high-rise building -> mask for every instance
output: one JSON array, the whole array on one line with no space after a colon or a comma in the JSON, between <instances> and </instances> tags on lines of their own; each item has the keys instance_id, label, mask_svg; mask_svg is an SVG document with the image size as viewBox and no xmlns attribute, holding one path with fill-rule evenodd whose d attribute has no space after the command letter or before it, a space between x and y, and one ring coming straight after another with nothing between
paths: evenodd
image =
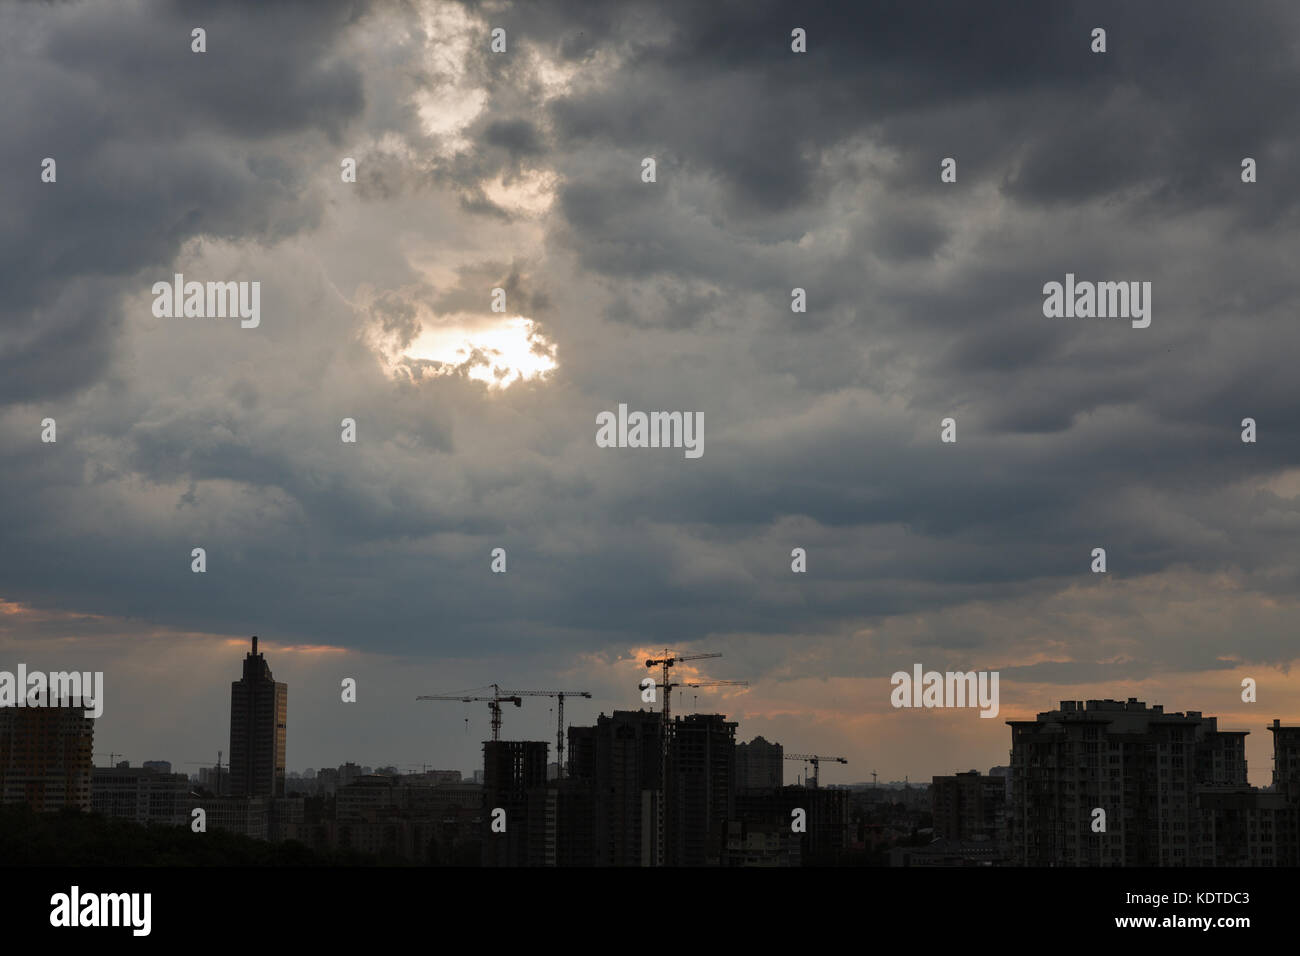
<instances>
[{"instance_id":1,"label":"high-rise building","mask_svg":"<svg viewBox=\"0 0 1300 956\"><path fill-rule=\"evenodd\" d=\"M720 715L694 714L673 719L668 750L668 785L666 794L660 789L663 768L662 717L658 712L639 710L601 714L595 727L572 727L569 732L569 779L575 792L584 789L590 795L591 817L585 829L572 815L556 817L568 820L571 829L560 832L561 859L580 859L586 854L585 843L590 832L591 860L596 866L719 865L726 850L736 791L734 724ZM664 860L660 860L661 807L666 825ZM564 855L566 841L572 850Z\"/></svg>"},{"instance_id":2,"label":"high-rise building","mask_svg":"<svg viewBox=\"0 0 1300 956\"><path fill-rule=\"evenodd\" d=\"M84 715L88 705L81 699L65 698L48 706L0 707L0 803L25 803L38 812L74 807L91 810L94 718Z\"/></svg>"},{"instance_id":3,"label":"high-rise building","mask_svg":"<svg viewBox=\"0 0 1300 956\"><path fill-rule=\"evenodd\" d=\"M784 752L781 744L768 742L762 736L758 736L748 743L737 743L736 748L736 776L737 788L741 790L752 789L766 790L783 787L784 761Z\"/></svg>"},{"instance_id":4,"label":"high-rise building","mask_svg":"<svg viewBox=\"0 0 1300 956\"><path fill-rule=\"evenodd\" d=\"M483 866L514 866L545 865L547 816L546 775L548 743L534 741L484 741L483 830ZM494 819L501 819L497 811L504 811L505 831L493 830Z\"/></svg>"},{"instance_id":5,"label":"high-rise building","mask_svg":"<svg viewBox=\"0 0 1300 956\"><path fill-rule=\"evenodd\" d=\"M1132 697L1127 702L1114 700L1062 701L1059 710L1040 713L1034 721L1007 721L1012 729L1011 776L1012 783L1011 862L1018 865L1097 866L1187 866L1200 861L1204 819L1198 799L1201 788L1246 787L1245 732L1220 732L1215 719L1194 711L1166 714L1160 705L1149 707Z\"/></svg>"},{"instance_id":6,"label":"high-rise building","mask_svg":"<svg viewBox=\"0 0 1300 956\"><path fill-rule=\"evenodd\" d=\"M1198 863L1207 866L1295 866L1300 863L1300 727L1283 727L1276 718L1269 729L1273 734L1274 756L1273 785L1268 791L1226 781L1200 787L1198 802L1202 819ZM1225 757L1231 765L1239 756L1234 753Z\"/></svg>"},{"instance_id":7,"label":"high-rise building","mask_svg":"<svg viewBox=\"0 0 1300 956\"><path fill-rule=\"evenodd\" d=\"M1274 752L1274 765L1272 779L1274 790L1290 801L1300 803L1300 726L1282 726L1280 720L1274 719L1273 723L1268 729L1273 734Z\"/></svg>"},{"instance_id":8,"label":"high-rise building","mask_svg":"<svg viewBox=\"0 0 1300 956\"><path fill-rule=\"evenodd\" d=\"M1274 791L1286 801L1292 812L1279 818L1279 828L1276 836L1278 865L1293 866L1300 865L1300 726L1284 726L1275 718L1269 729L1273 736L1274 752L1274 765L1272 777Z\"/></svg>"},{"instance_id":9,"label":"high-rise building","mask_svg":"<svg viewBox=\"0 0 1300 956\"><path fill-rule=\"evenodd\" d=\"M656 825L657 801L647 796L658 792L662 765L661 736L662 720L658 712L639 711L614 711L611 716L600 714L595 727L569 727L569 777L577 785L586 785L592 795L592 813L589 823L594 866L639 866L653 855L657 832Z\"/></svg>"},{"instance_id":10,"label":"high-rise building","mask_svg":"<svg viewBox=\"0 0 1300 956\"><path fill-rule=\"evenodd\" d=\"M735 722L728 722L722 714L692 714L673 719L669 750L669 771L665 817L668 825L664 863L671 866L719 866L726 851L729 821L734 819L736 791L735 782Z\"/></svg>"},{"instance_id":11,"label":"high-rise building","mask_svg":"<svg viewBox=\"0 0 1300 956\"><path fill-rule=\"evenodd\" d=\"M252 637L252 649L243 661L243 677L232 684L230 738L230 795L236 797L262 796L275 797L284 796L286 760L287 685L274 680L264 656L257 651L258 637Z\"/></svg>"}]
</instances>

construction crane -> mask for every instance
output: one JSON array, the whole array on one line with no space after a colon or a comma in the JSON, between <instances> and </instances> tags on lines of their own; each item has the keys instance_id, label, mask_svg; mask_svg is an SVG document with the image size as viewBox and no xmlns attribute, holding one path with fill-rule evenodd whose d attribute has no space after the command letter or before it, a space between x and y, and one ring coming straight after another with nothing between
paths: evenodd
<instances>
[{"instance_id":1,"label":"construction crane","mask_svg":"<svg viewBox=\"0 0 1300 956\"><path fill-rule=\"evenodd\" d=\"M662 669L662 678L659 684L667 688L670 684L669 677L669 668L678 663L696 660L719 658L724 655L717 653L708 653L693 655L681 655L673 656L665 649L664 657L657 659L647 659L645 663L648 669L659 665ZM665 731L668 725L670 714L670 703L671 693L670 689L665 692L663 703L663 720Z\"/></svg>"},{"instance_id":2,"label":"construction crane","mask_svg":"<svg viewBox=\"0 0 1300 956\"><path fill-rule=\"evenodd\" d=\"M573 696L591 699L592 693L585 691L533 690L511 690L504 693L520 697L527 696L548 697L557 699L557 771L557 776L562 779L564 775L564 703L566 696Z\"/></svg>"},{"instance_id":3,"label":"construction crane","mask_svg":"<svg viewBox=\"0 0 1300 956\"><path fill-rule=\"evenodd\" d=\"M503 694L497 684L486 685L493 690L493 695L489 696L468 695L429 695L416 697L420 701L434 701L488 702L491 711L492 741L500 740L501 716L501 703L512 703L517 707L521 707L522 703L520 695Z\"/></svg>"},{"instance_id":4,"label":"construction crane","mask_svg":"<svg viewBox=\"0 0 1300 956\"><path fill-rule=\"evenodd\" d=\"M821 761L836 762L842 764L847 764L846 758L811 754L784 754L786 760L802 760L811 764L813 771L810 780L812 789L818 788L818 781L819 765Z\"/></svg>"},{"instance_id":5,"label":"construction crane","mask_svg":"<svg viewBox=\"0 0 1300 956\"><path fill-rule=\"evenodd\" d=\"M713 680L705 680L707 681L685 682L671 682L665 685L664 684L665 692L670 694L673 688L682 687L697 688L719 686L749 686L749 681Z\"/></svg>"},{"instance_id":6,"label":"construction crane","mask_svg":"<svg viewBox=\"0 0 1300 956\"><path fill-rule=\"evenodd\" d=\"M123 756L123 754L114 752L110 752L107 754L101 752L93 754L96 756L108 756L109 760L108 766L111 768L115 767L115 758L119 756Z\"/></svg>"},{"instance_id":7,"label":"construction crane","mask_svg":"<svg viewBox=\"0 0 1300 956\"><path fill-rule=\"evenodd\" d=\"M676 655L665 649L661 658L653 658L645 660L646 668L661 667L662 678L660 684L664 692L662 708L661 741L661 768L660 795L658 811L658 866L666 866L666 851L668 844L668 822L670 818L666 808L667 795L669 791L667 783L669 760L670 706L673 684L669 677L669 669L679 663L723 657L722 653L707 653L688 655ZM705 686L706 682L695 682L690 685L680 681L678 685L691 686Z\"/></svg>"}]
</instances>

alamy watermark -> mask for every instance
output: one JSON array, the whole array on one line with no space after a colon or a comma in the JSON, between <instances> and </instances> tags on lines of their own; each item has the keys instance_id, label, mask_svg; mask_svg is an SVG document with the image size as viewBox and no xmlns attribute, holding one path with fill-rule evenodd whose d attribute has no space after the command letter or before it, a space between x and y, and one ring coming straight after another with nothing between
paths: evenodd
<instances>
[{"instance_id":1,"label":"alamy watermark","mask_svg":"<svg viewBox=\"0 0 1300 956\"><path fill-rule=\"evenodd\" d=\"M639 411L628 412L626 404L619 403L617 415L609 410L600 412L596 417L598 428L595 438L597 446L603 448L656 448L667 447L684 449L684 457L692 460L703 455L703 413L657 411L648 413Z\"/></svg>"},{"instance_id":2,"label":"alamy watermark","mask_svg":"<svg viewBox=\"0 0 1300 956\"><path fill-rule=\"evenodd\" d=\"M16 672L0 671L0 707L58 707L65 701L80 700L87 708L84 713L85 717L99 718L103 711L103 672L52 672L28 671L25 664L19 663Z\"/></svg>"},{"instance_id":3,"label":"alamy watermark","mask_svg":"<svg viewBox=\"0 0 1300 956\"><path fill-rule=\"evenodd\" d=\"M1076 282L1074 273L1067 273L1065 284L1051 280L1043 286L1044 301L1042 314L1049 318L1129 318L1133 328L1147 328L1151 322L1151 281L1114 282L1106 281L1096 283L1089 281Z\"/></svg>"},{"instance_id":4,"label":"alamy watermark","mask_svg":"<svg viewBox=\"0 0 1300 956\"><path fill-rule=\"evenodd\" d=\"M153 315L160 318L198 317L217 318L238 317L242 328L257 328L260 323L260 281L235 281L202 283L195 281L185 282L183 274L177 273L172 283L161 281L154 283L151 290L155 298L152 308Z\"/></svg>"},{"instance_id":5,"label":"alamy watermark","mask_svg":"<svg viewBox=\"0 0 1300 956\"><path fill-rule=\"evenodd\" d=\"M980 707L980 718L995 718L999 711L999 672L923 672L922 664L916 663L911 674L901 671L894 673L890 679L894 689L891 694L891 703L894 708L915 707Z\"/></svg>"},{"instance_id":6,"label":"alamy watermark","mask_svg":"<svg viewBox=\"0 0 1300 956\"><path fill-rule=\"evenodd\" d=\"M50 925L57 928L96 927L127 927L133 929L133 935L138 937L151 935L151 893L82 893L77 885L72 885L69 893L56 893L51 898Z\"/></svg>"}]
</instances>

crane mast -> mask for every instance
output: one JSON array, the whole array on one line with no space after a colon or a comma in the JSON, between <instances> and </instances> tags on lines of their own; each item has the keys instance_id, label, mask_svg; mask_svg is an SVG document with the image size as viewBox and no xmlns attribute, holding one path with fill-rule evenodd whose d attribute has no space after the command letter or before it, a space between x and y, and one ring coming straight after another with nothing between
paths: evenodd
<instances>
[{"instance_id":1,"label":"crane mast","mask_svg":"<svg viewBox=\"0 0 1300 956\"><path fill-rule=\"evenodd\" d=\"M818 789L819 763L825 761L847 764L846 758L812 754L785 754L783 759L792 760L802 760L810 764L813 768L810 789Z\"/></svg>"},{"instance_id":2,"label":"crane mast","mask_svg":"<svg viewBox=\"0 0 1300 956\"><path fill-rule=\"evenodd\" d=\"M661 658L652 658L645 661L646 668L660 667L662 677L660 684L664 692L661 725L661 768L660 795L657 818L657 865L666 866L666 854L668 843L668 827L670 818L667 805L670 788L668 783L671 695L673 686L712 686L716 684L726 684L745 683L724 681L685 683L670 682L669 669L678 663L723 657L721 653L706 653L690 655L675 655L665 649Z\"/></svg>"},{"instance_id":3,"label":"crane mast","mask_svg":"<svg viewBox=\"0 0 1300 956\"><path fill-rule=\"evenodd\" d=\"M572 696L590 699L592 694L586 691L556 690L513 690L506 693L518 696L530 696L549 697L557 700L557 731L556 736L557 776L560 780L564 777L564 704L566 696Z\"/></svg>"},{"instance_id":4,"label":"crane mast","mask_svg":"<svg viewBox=\"0 0 1300 956\"><path fill-rule=\"evenodd\" d=\"M581 697L590 699L592 695L588 691L565 690L502 690L498 684L487 685L493 692L490 696L457 694L449 695L424 695L416 698L421 701L487 702L491 711L492 741L499 741L502 722L501 703L511 703L518 707L522 706L522 697L548 697L557 699L558 722L557 733L557 760L559 777L563 777L564 771L564 702L566 697Z\"/></svg>"},{"instance_id":5,"label":"crane mast","mask_svg":"<svg viewBox=\"0 0 1300 956\"><path fill-rule=\"evenodd\" d=\"M491 713L492 741L499 741L502 722L501 709L501 703L513 703L516 707L520 707L522 703L520 696L503 694L497 684L487 685L492 688L493 692L492 696L472 695L423 695L415 698L420 701L449 701L472 702L488 702Z\"/></svg>"}]
</instances>

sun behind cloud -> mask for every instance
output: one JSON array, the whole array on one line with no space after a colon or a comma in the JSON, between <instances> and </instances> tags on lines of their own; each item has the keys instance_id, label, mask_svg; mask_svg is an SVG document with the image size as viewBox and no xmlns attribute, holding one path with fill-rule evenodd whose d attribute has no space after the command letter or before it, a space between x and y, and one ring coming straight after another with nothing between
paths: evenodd
<instances>
[{"instance_id":1,"label":"sun behind cloud","mask_svg":"<svg viewBox=\"0 0 1300 956\"><path fill-rule=\"evenodd\" d=\"M513 316L491 324L478 324L474 326L446 325L423 329L402 353L404 358L442 363L448 373L462 369L468 378L484 382L492 388L505 388L516 382L541 378L558 367L555 355L555 346L546 340L533 320L523 316Z\"/></svg>"}]
</instances>

